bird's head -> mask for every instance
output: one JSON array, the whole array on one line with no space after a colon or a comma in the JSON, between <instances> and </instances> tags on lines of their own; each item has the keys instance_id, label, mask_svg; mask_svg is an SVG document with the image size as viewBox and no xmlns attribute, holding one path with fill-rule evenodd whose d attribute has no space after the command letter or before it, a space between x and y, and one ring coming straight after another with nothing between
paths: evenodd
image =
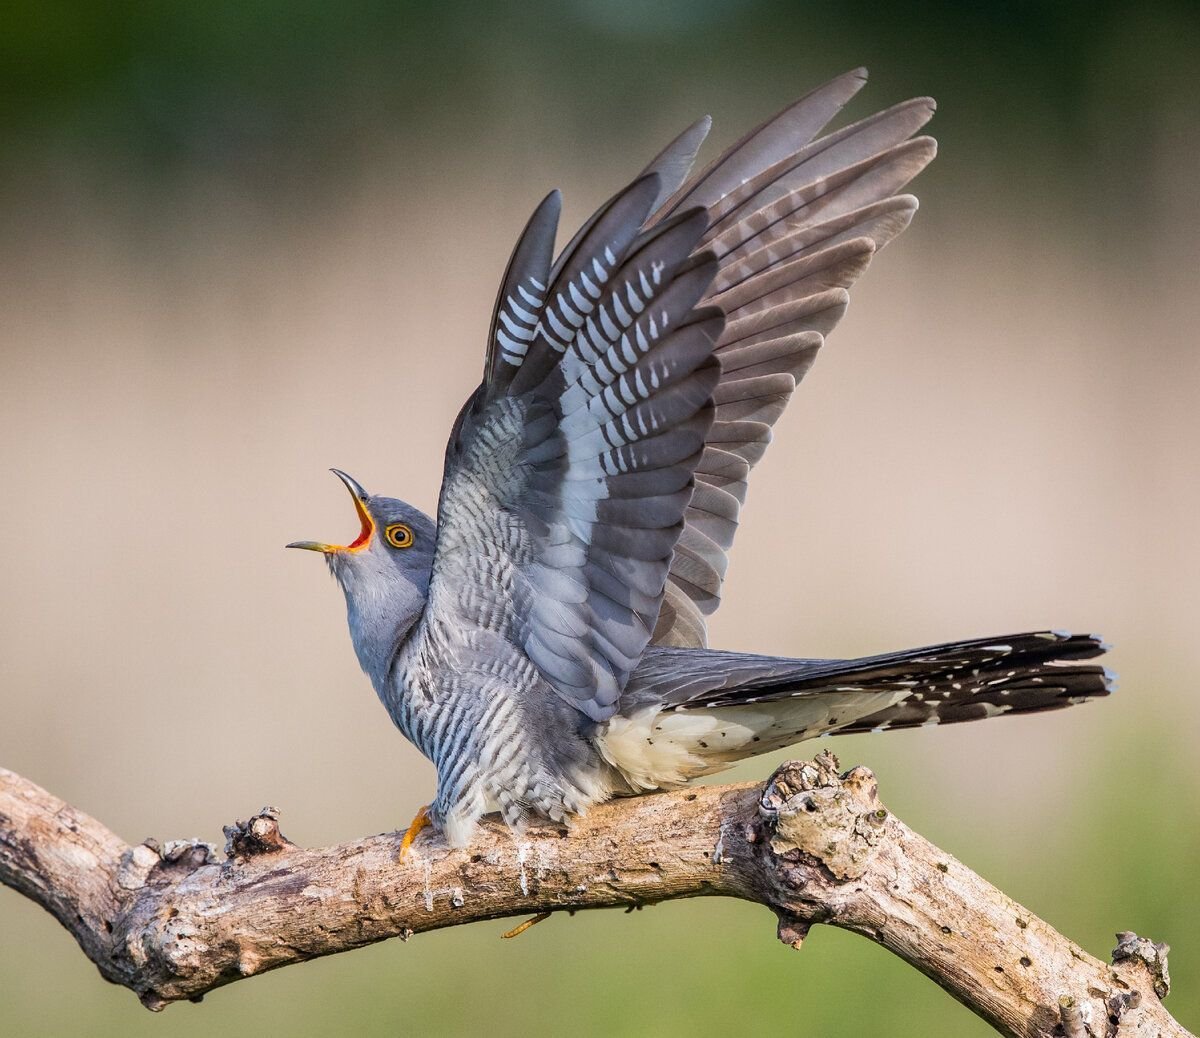
<instances>
[{"instance_id":1,"label":"bird's head","mask_svg":"<svg viewBox=\"0 0 1200 1038\"><path fill-rule=\"evenodd\" d=\"M351 636L362 667L379 688L396 648L422 613L427 593L436 538L436 523L415 507L397 499L369 495L358 482L344 472L332 469L350 492L361 528L354 540L344 546L315 541L296 541L286 546L322 553L346 598Z\"/></svg>"}]
</instances>

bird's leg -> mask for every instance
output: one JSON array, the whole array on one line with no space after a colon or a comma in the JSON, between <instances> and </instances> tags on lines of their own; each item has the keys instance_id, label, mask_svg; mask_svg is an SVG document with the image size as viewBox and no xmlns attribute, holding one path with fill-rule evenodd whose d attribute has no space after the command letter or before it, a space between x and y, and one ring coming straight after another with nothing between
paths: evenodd
<instances>
[{"instance_id":1,"label":"bird's leg","mask_svg":"<svg viewBox=\"0 0 1200 1038\"><path fill-rule=\"evenodd\" d=\"M420 832L431 824L431 820L429 812L429 805L424 805L418 811L403 837L398 854L398 861L404 861L413 843Z\"/></svg>"}]
</instances>

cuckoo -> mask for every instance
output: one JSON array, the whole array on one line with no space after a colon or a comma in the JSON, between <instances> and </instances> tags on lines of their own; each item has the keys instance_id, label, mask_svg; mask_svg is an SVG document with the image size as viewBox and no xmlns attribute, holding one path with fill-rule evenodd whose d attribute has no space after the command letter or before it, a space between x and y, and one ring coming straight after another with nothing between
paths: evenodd
<instances>
[{"instance_id":1,"label":"cuckoo","mask_svg":"<svg viewBox=\"0 0 1200 1038\"><path fill-rule=\"evenodd\" d=\"M774 424L847 306L848 290L875 255L910 223L918 203L904 188L935 156L935 142L920 132L935 110L929 98L910 100L824 135L822 130L866 81L860 69L820 87L753 131L696 174L688 176L710 120L689 127L555 252L560 194L543 199L521 233L501 282L487 341L482 382L462 408L450 431L436 520L401 500L369 494L355 479L334 469L351 494L362 530L347 546L308 541L288 545L322 552L346 598L350 634L359 661L396 726L437 768L437 794L404 836L402 855L423 826L433 823L453 846L467 844L480 817L496 811L515 829L532 817L564 821L611 797L666 789L813 736L904 728L1060 708L1109 693L1110 673L1090 660L1106 650L1099 638L1050 630L968 640L850 660L764 656L708 648L705 620L718 606L750 472L768 446Z\"/></svg>"}]
</instances>

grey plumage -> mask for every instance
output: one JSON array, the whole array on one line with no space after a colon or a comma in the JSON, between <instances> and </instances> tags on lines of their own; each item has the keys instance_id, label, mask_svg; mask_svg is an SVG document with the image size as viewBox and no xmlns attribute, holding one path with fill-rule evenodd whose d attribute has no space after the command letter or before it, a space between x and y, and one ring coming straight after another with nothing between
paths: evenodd
<instances>
[{"instance_id":1,"label":"grey plumage","mask_svg":"<svg viewBox=\"0 0 1200 1038\"><path fill-rule=\"evenodd\" d=\"M611 796L668 787L811 735L954 721L1068 705L1109 691L1108 674L1085 660L1104 651L1098 639L1043 632L933 647L855 661L799 660L710 651L703 619L717 607L750 470L765 453L773 426L847 304L847 291L876 253L910 222L917 201L899 193L935 154L932 139L914 136L934 111L928 99L912 100L820 138L815 136L866 81L861 69L826 84L757 129L688 181L687 173L709 127L707 118L690 127L593 216L554 257L560 198L554 191L534 210L501 280L480 386L461 410L450 437L436 523L400 500L371 496L340 472L358 507L363 532L351 546L298 543L324 552L345 594L355 651L395 723L437 766L438 790L430 814L453 843L465 843L481 814L498 809L512 826L531 813L561 820Z\"/></svg>"}]
</instances>

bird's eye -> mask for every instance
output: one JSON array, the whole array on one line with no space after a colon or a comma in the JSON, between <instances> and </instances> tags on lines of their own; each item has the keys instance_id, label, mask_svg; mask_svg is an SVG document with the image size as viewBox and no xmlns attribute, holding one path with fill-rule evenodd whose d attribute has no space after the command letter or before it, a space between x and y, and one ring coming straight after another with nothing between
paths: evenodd
<instances>
[{"instance_id":1,"label":"bird's eye","mask_svg":"<svg viewBox=\"0 0 1200 1038\"><path fill-rule=\"evenodd\" d=\"M401 523L395 523L387 526L384 532L387 543L396 548L403 549L412 546L414 539L413 531L408 525Z\"/></svg>"}]
</instances>

